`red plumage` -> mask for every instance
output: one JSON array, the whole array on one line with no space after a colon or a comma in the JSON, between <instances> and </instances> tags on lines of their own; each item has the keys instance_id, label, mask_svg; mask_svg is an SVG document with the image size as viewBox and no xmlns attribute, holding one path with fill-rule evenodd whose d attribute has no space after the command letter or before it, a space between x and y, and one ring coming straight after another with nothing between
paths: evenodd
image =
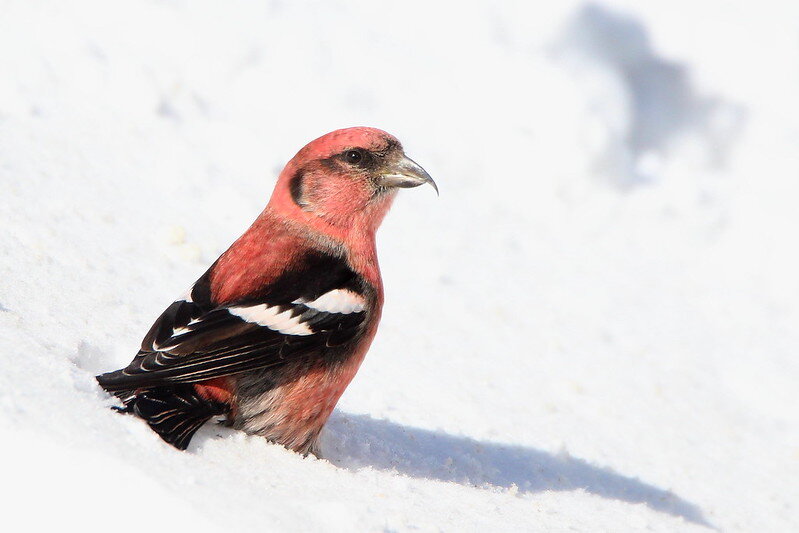
<instances>
[{"instance_id":1,"label":"red plumage","mask_svg":"<svg viewBox=\"0 0 799 533\"><path fill-rule=\"evenodd\" d=\"M169 306L144 338L140 351L127 368L97 376L101 386L124 401L125 409L144 419L164 440L183 450L196 430L212 417L222 414L229 425L265 437L302 453L315 452L316 438L347 385L355 375L375 335L382 311L383 293L374 236L398 189L434 182L424 170L405 156L399 141L385 132L371 128L351 128L332 132L308 144L284 167L269 203L248 230L207 271L183 298Z\"/></svg>"}]
</instances>

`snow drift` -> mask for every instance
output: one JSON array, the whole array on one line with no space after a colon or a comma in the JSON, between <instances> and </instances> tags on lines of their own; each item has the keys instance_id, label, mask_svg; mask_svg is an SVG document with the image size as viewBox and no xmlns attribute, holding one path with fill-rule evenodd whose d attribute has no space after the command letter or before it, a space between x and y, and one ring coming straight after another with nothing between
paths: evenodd
<instances>
[{"instance_id":1,"label":"snow drift","mask_svg":"<svg viewBox=\"0 0 799 533\"><path fill-rule=\"evenodd\" d=\"M237 530L525 530L786 531L798 528L799 426L797 418L799 255L795 251L799 161L799 48L797 8L787 3L618 1L595 3L432 3L134 2L5 2L0 23L0 429L9 523L25 527L75 524L90 531L225 525ZM233 241L264 206L279 168L307 141L334 128L370 124L395 134L438 182L442 195L400 195L378 238L388 301L376 342L324 433L325 460L306 459L256 438L209 425L184 454L172 450L138 420L113 413L92 375L125 365L154 318Z\"/></svg>"}]
</instances>

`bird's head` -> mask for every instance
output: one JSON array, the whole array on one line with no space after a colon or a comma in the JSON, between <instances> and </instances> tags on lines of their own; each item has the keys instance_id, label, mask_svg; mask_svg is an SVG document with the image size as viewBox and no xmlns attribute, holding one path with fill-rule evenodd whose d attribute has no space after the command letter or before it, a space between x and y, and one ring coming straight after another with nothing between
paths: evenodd
<instances>
[{"instance_id":1,"label":"bird's head","mask_svg":"<svg viewBox=\"0 0 799 533\"><path fill-rule=\"evenodd\" d=\"M354 127L333 131L311 142L299 151L282 171L269 205L272 210L284 216L318 227L323 225L344 233L353 229L376 230L389 207L398 188L411 188L428 183L438 190L434 181L423 168L406 156L400 143L396 138L378 128Z\"/></svg>"}]
</instances>

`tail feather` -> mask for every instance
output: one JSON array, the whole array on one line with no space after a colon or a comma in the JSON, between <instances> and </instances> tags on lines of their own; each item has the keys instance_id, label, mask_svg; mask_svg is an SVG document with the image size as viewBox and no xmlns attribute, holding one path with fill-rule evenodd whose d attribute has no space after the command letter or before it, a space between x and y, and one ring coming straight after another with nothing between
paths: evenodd
<instances>
[{"instance_id":1,"label":"tail feather","mask_svg":"<svg viewBox=\"0 0 799 533\"><path fill-rule=\"evenodd\" d=\"M192 386L181 386L155 389L138 394L132 402L133 413L146 420L150 427L160 435L165 441L182 450L186 448L195 432L212 417L226 413L228 409L226 405L204 399L198 395Z\"/></svg>"},{"instance_id":2,"label":"tail feather","mask_svg":"<svg viewBox=\"0 0 799 533\"><path fill-rule=\"evenodd\" d=\"M178 385L136 390L116 390L110 391L124 403L124 408L117 408L118 412L131 413L145 420L152 429L166 442L181 450L185 450L196 431L212 417L224 414L230 410L228 405L201 397L192 385ZM102 376L98 376L98 382L104 387Z\"/></svg>"}]
</instances>

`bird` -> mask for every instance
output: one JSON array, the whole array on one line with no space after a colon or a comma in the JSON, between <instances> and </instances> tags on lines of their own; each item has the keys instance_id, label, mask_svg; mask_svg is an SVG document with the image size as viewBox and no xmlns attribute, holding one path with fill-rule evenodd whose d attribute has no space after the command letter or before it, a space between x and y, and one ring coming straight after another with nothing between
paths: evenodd
<instances>
[{"instance_id":1,"label":"bird","mask_svg":"<svg viewBox=\"0 0 799 533\"><path fill-rule=\"evenodd\" d=\"M438 192L437 184L422 167L406 156L399 140L384 131L369 127L353 127L333 131L308 143L283 167L267 205L253 223L184 294L167 307L143 338L140 349L127 367L95 377L101 387L122 401L116 410L142 418L163 440L181 451L186 449L197 430L212 418L244 433L261 436L298 453L320 455L318 436L340 397L357 372L375 336L384 303L384 291L377 256L375 234L399 190L429 184Z\"/></svg>"}]
</instances>

